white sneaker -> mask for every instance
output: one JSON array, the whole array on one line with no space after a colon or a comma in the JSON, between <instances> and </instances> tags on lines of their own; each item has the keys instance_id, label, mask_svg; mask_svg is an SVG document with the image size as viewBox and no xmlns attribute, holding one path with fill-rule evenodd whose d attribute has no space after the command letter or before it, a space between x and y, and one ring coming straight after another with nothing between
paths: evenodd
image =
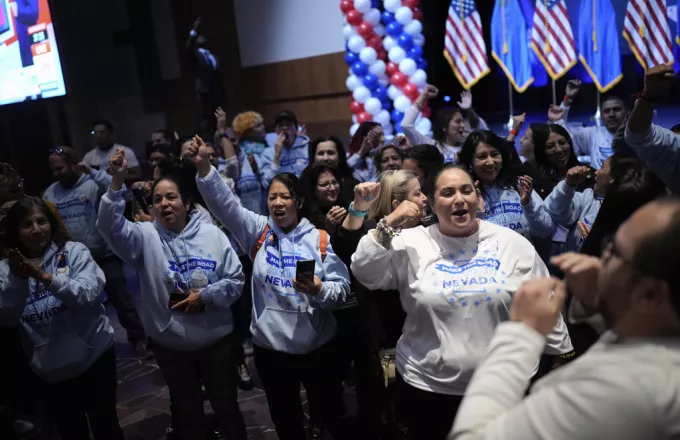
<instances>
[{"instance_id":1,"label":"white sneaker","mask_svg":"<svg viewBox=\"0 0 680 440\"><path fill-rule=\"evenodd\" d=\"M245 391L253 390L254 386L252 379L248 372L245 364L242 364L237 367L238 379L239 383L238 384L239 388Z\"/></svg>"}]
</instances>

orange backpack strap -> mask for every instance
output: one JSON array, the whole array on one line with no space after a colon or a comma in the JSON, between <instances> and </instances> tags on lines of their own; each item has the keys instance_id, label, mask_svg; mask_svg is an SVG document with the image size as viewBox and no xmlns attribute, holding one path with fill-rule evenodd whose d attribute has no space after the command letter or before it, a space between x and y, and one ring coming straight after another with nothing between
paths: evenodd
<instances>
[{"instance_id":1,"label":"orange backpack strap","mask_svg":"<svg viewBox=\"0 0 680 440\"><path fill-rule=\"evenodd\" d=\"M269 230L269 226L267 224L264 229L258 238L251 251L251 261L254 261L257 254L263 245L266 239Z\"/></svg>"},{"instance_id":2,"label":"orange backpack strap","mask_svg":"<svg viewBox=\"0 0 680 440\"><path fill-rule=\"evenodd\" d=\"M320 229L319 232L319 246L322 262L322 264L325 260L327 255L327 250L329 239L329 235L327 231Z\"/></svg>"}]
</instances>

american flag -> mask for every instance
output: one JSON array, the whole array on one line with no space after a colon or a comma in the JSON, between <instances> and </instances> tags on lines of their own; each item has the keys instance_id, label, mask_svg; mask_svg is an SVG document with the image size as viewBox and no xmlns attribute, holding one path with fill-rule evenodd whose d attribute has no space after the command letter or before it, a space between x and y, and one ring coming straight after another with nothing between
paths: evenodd
<instances>
[{"instance_id":1,"label":"american flag","mask_svg":"<svg viewBox=\"0 0 680 440\"><path fill-rule=\"evenodd\" d=\"M640 64L646 69L657 65L672 64L674 60L669 26L666 16L666 0L630 0L628 4L624 24L623 35Z\"/></svg>"},{"instance_id":2,"label":"american flag","mask_svg":"<svg viewBox=\"0 0 680 440\"><path fill-rule=\"evenodd\" d=\"M533 50L541 61L550 77L555 80L564 75L577 61L576 47L567 9L564 0L536 0L533 22L531 44Z\"/></svg>"},{"instance_id":3,"label":"american flag","mask_svg":"<svg viewBox=\"0 0 680 440\"><path fill-rule=\"evenodd\" d=\"M481 20L476 8L474 0L451 0L446 26L445 46L444 55L451 66L455 75L464 88L469 89L490 71L487 58L486 47L482 32Z\"/></svg>"}]
</instances>

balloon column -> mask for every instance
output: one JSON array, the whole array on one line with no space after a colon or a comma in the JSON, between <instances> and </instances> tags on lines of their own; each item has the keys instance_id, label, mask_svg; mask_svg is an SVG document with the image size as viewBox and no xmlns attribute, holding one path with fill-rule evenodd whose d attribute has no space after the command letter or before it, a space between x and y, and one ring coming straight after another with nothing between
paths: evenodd
<instances>
[{"instance_id":1,"label":"balloon column","mask_svg":"<svg viewBox=\"0 0 680 440\"><path fill-rule=\"evenodd\" d=\"M385 34L385 29L381 22L380 4L379 0L342 0L340 5L345 21L343 32L346 42L346 53L345 60L349 67L349 76L346 81L346 86L352 93L353 99L350 106L353 116L353 124L350 130L351 136L356 131L360 123L366 121L374 121L381 124L386 135L393 133L390 114L391 103L387 94L387 88L391 82L386 74L386 64L387 54L383 47L383 42L382 38Z\"/></svg>"},{"instance_id":2,"label":"balloon column","mask_svg":"<svg viewBox=\"0 0 680 440\"><path fill-rule=\"evenodd\" d=\"M383 40L383 47L388 55L388 61L386 65L386 71L391 80L391 84L388 88L387 93L394 105L391 115L397 133L401 132L401 123L405 112L414 102L427 84L426 62L423 56L423 47L425 40L422 31L422 13L419 8L419 0L383 0L382 22L387 34ZM416 129L426 134L431 131L430 111L429 107L425 107L416 122Z\"/></svg>"}]
</instances>

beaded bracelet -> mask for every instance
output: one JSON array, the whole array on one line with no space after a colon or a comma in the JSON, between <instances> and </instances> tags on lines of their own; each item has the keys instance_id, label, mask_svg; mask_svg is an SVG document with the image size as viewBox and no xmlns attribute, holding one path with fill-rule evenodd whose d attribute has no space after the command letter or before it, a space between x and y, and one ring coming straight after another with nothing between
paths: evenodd
<instances>
[{"instance_id":1,"label":"beaded bracelet","mask_svg":"<svg viewBox=\"0 0 680 440\"><path fill-rule=\"evenodd\" d=\"M382 234L388 235L390 239L391 239L399 235L401 229L395 229L391 227L387 224L386 217L385 215L378 223L376 227L377 230Z\"/></svg>"}]
</instances>

